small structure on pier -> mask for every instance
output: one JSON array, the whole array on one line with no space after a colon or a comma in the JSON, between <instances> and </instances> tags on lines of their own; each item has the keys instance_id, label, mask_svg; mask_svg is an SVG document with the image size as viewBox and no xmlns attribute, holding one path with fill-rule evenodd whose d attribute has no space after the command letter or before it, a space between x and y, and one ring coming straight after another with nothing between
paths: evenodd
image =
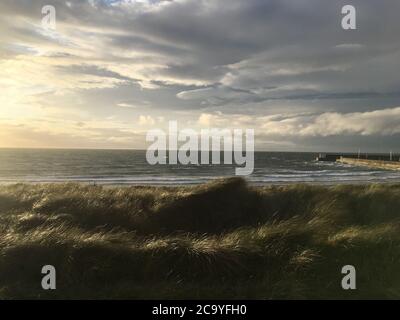
<instances>
[{"instance_id":1,"label":"small structure on pier","mask_svg":"<svg viewBox=\"0 0 400 320\"><path fill-rule=\"evenodd\" d=\"M337 161L340 157L340 155L334 154L321 153L317 156L316 160L319 161L326 161L333 162Z\"/></svg>"}]
</instances>

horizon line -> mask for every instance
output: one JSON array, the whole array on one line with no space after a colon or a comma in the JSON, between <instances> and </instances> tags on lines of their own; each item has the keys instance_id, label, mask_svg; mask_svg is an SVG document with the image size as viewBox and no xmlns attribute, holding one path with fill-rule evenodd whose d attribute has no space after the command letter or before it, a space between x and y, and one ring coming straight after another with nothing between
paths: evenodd
<instances>
[{"instance_id":1,"label":"horizon line","mask_svg":"<svg viewBox=\"0 0 400 320\"><path fill-rule=\"evenodd\" d=\"M136 148L107 148L85 147L0 147L0 150L80 150L103 151L143 151L147 151L146 149ZM358 154L358 151L314 151L284 150L286 151L280 150L254 150L254 152L266 153L270 152L271 153L318 153L335 154L339 153L346 154ZM389 151L385 152L369 151L362 151L361 154L376 154L378 155L389 154L391 153L395 155L400 154L400 150L399 152L389 150ZM170 149L161 150L164 151L170 152ZM193 151L201 152L204 150L194 150ZM219 152L224 152L224 150L220 150ZM209 153L214 151L208 150ZM178 149L173 151L179 151ZM233 150L230 151L233 152Z\"/></svg>"}]
</instances>

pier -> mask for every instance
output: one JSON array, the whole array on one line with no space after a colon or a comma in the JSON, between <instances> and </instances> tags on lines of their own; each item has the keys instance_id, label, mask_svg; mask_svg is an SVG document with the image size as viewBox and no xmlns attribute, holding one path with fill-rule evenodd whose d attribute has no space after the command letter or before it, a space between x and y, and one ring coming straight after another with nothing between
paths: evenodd
<instances>
[{"instance_id":1,"label":"pier","mask_svg":"<svg viewBox=\"0 0 400 320\"><path fill-rule=\"evenodd\" d=\"M400 155L396 154L334 154L320 153L316 159L318 161L325 161L338 162L358 166L363 166L373 168L391 170L400 170Z\"/></svg>"},{"instance_id":2,"label":"pier","mask_svg":"<svg viewBox=\"0 0 400 320\"><path fill-rule=\"evenodd\" d=\"M392 170L400 170L400 161L389 161L379 160L357 159L344 157L340 157L337 161L341 163L349 164L359 166L364 166L374 168Z\"/></svg>"}]
</instances>

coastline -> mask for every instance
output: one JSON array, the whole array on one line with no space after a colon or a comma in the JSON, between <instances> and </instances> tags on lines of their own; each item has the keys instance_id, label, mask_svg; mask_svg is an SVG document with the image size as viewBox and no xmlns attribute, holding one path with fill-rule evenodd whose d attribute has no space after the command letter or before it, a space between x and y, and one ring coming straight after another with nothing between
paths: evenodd
<instances>
[{"instance_id":1,"label":"coastline","mask_svg":"<svg viewBox=\"0 0 400 320\"><path fill-rule=\"evenodd\" d=\"M235 178L235 176L227 177L216 177L208 179L203 182L190 182L176 183L160 182L156 183L152 182L117 183L113 182L109 183L94 180L90 181L60 180L58 181L28 181L24 180L8 181L0 180L0 187L4 186L21 185L28 185L32 186L39 185L52 185L75 184L85 186L100 186L110 188L150 187L156 188L160 187L177 188L193 187L200 186L204 184L211 183L216 180L230 179ZM392 185L400 184L400 176L399 178L368 180L352 180L330 181L279 181L257 182L249 181L245 178L243 178L249 186L256 187L281 186L303 185L320 186L352 185L356 186L361 185L371 185L375 184Z\"/></svg>"}]
</instances>

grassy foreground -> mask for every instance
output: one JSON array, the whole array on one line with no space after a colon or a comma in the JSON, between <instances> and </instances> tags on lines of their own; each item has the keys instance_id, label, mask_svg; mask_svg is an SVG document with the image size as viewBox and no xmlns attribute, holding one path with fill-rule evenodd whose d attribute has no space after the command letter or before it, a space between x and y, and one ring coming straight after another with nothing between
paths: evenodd
<instances>
[{"instance_id":1,"label":"grassy foreground","mask_svg":"<svg viewBox=\"0 0 400 320\"><path fill-rule=\"evenodd\" d=\"M146 187L110 188L75 184L17 185L0 187L0 298L133 298L233 298L280 299L383 298L400 299L400 185L315 186L305 185L248 187L243 179L232 178L197 187L182 187L176 188ZM57 291L45 291L41 289L41 266L51 264L57 268ZM357 272L357 291L344 291L341 287L341 267L348 264L355 265Z\"/></svg>"}]
</instances>

